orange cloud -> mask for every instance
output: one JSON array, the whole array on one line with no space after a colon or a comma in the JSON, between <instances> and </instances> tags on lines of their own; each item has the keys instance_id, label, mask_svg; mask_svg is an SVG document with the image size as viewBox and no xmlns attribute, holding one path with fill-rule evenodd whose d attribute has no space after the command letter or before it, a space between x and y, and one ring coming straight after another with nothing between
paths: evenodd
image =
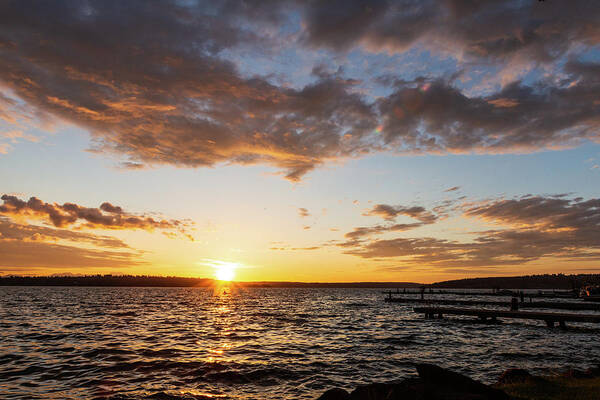
<instances>
[{"instance_id":1,"label":"orange cloud","mask_svg":"<svg viewBox=\"0 0 600 400\"><path fill-rule=\"evenodd\" d=\"M309 211L305 208L298 208L298 212L299 216L303 218L307 217L311 215Z\"/></svg>"},{"instance_id":2,"label":"orange cloud","mask_svg":"<svg viewBox=\"0 0 600 400\"><path fill-rule=\"evenodd\" d=\"M120 240L112 237L95 235L67 230L14 223L5 218L0 218L0 267L5 271L18 272L22 270L51 270L55 268L124 268L146 263L140 258L141 252L132 249L126 244Z\"/></svg>"},{"instance_id":3,"label":"orange cloud","mask_svg":"<svg viewBox=\"0 0 600 400\"><path fill-rule=\"evenodd\" d=\"M424 207L418 206L409 207L401 206L392 206L385 204L377 204L371 209L365 212L363 215L368 216L378 216L386 220L392 220L401 215L408 216L417 219L423 223L432 223L436 221L438 217L425 209Z\"/></svg>"},{"instance_id":4,"label":"orange cloud","mask_svg":"<svg viewBox=\"0 0 600 400\"><path fill-rule=\"evenodd\" d=\"M477 235L470 243L429 237L359 240L366 236L395 230L393 226L378 226L367 228L358 228L346 234L347 241L332 243L344 249L344 253L370 259L384 259L391 258L401 264L455 268L491 267L501 265L519 265L543 258L555 258L560 260L581 261L600 260L600 199L585 200L581 198L570 199L563 195L541 197L541 196L470 203L452 209L461 211L465 217L482 219L488 222L507 226L509 228L470 233ZM394 217L399 208L377 206L373 209L375 215Z\"/></svg>"},{"instance_id":5,"label":"orange cloud","mask_svg":"<svg viewBox=\"0 0 600 400\"><path fill-rule=\"evenodd\" d=\"M348 0L333 5L327 2L232 2L207 12L199 5L170 2L141 2L132 13L126 2L89 1L93 22L77 1L64 1L52 9L36 7L25 0L0 4L0 82L11 97L0 93L0 118L15 123L24 120L66 121L87 129L94 138L94 151L120 154L125 168L161 165L195 168L226 164L266 164L282 170L287 180L296 181L322 164L379 152L400 154L491 153L528 152L572 147L587 139L600 141L597 103L600 90L596 64L571 61L561 67L569 86L542 78L532 85L517 81L488 96L468 96L445 79L418 77L412 82L390 79L391 94L371 100L356 88L360 80L321 68L313 69L314 80L302 87L279 84L268 76L272 71L248 77L241 74L239 66L222 55L243 46L260 51L282 42L265 32L280 31L291 8L302 18L303 33L286 43L307 48L321 47L342 52L357 46L378 50L403 51L422 42L451 43L454 54L502 66L507 57L523 57L528 62L551 62L567 54L572 47L599 44L598 9L590 2L572 0L577 4L566 8L556 2L523 2L509 8L478 1L467 6L461 2L432 2L408 8L397 2L378 2L365 11L363 2ZM0 144L0 151L8 151L7 144Z\"/></svg>"},{"instance_id":6,"label":"orange cloud","mask_svg":"<svg viewBox=\"0 0 600 400\"><path fill-rule=\"evenodd\" d=\"M139 229L148 231L159 230L175 232L192 240L194 239L189 232L193 226L192 222L185 220L174 220L158 219L148 216L132 214L124 211L121 207L113 205L107 202L101 204L99 208L84 207L73 203L65 203L61 205L56 203L46 203L35 197L31 197L28 201L21 200L15 196L6 194L1 197L3 203L0 207L0 215L29 218L45 221L57 227L67 227L97 229Z\"/></svg>"}]
</instances>

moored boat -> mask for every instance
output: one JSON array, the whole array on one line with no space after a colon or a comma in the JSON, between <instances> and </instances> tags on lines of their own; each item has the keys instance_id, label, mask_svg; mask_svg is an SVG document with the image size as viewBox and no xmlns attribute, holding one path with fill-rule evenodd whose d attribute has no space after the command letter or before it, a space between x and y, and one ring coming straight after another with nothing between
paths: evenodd
<instances>
[{"instance_id":1,"label":"moored boat","mask_svg":"<svg viewBox=\"0 0 600 400\"><path fill-rule=\"evenodd\" d=\"M588 285L581 288L580 292L580 296L583 300L588 301L600 302L600 286L598 285Z\"/></svg>"}]
</instances>

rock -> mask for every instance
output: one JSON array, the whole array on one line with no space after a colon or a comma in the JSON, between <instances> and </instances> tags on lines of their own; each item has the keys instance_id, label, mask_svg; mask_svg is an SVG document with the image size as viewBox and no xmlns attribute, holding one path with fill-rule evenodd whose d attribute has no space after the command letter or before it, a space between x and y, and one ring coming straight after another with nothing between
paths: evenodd
<instances>
[{"instance_id":1,"label":"rock","mask_svg":"<svg viewBox=\"0 0 600 400\"><path fill-rule=\"evenodd\" d=\"M418 364L417 369L420 378L410 378L397 383L375 383L358 387L349 394L344 389L331 389L316 400L510 400L509 396L501 390L493 388L462 375L430 364Z\"/></svg>"},{"instance_id":2,"label":"rock","mask_svg":"<svg viewBox=\"0 0 600 400\"><path fill-rule=\"evenodd\" d=\"M458 373L430 364L418 364L416 367L420 378L424 381L425 391L425 397L435 399L461 399L502 400L509 400L510 396L498 389L493 388Z\"/></svg>"},{"instance_id":3,"label":"rock","mask_svg":"<svg viewBox=\"0 0 600 400\"><path fill-rule=\"evenodd\" d=\"M348 400L350 399L350 395L346 390L339 388L334 388L328 390L320 396L317 400Z\"/></svg>"},{"instance_id":4,"label":"rock","mask_svg":"<svg viewBox=\"0 0 600 400\"><path fill-rule=\"evenodd\" d=\"M532 378L532 376L527 370L518 368L512 368L503 372L498 381L498 384L511 384L522 383L526 382Z\"/></svg>"},{"instance_id":5,"label":"rock","mask_svg":"<svg viewBox=\"0 0 600 400\"><path fill-rule=\"evenodd\" d=\"M594 367L588 368L585 372L585 374L592 378L596 377L600 377L600 366L596 367Z\"/></svg>"},{"instance_id":6,"label":"rock","mask_svg":"<svg viewBox=\"0 0 600 400\"><path fill-rule=\"evenodd\" d=\"M354 400L371 400L388 399L392 390L393 384L375 383L367 385L360 386L350 393L349 399Z\"/></svg>"},{"instance_id":7,"label":"rock","mask_svg":"<svg viewBox=\"0 0 600 400\"><path fill-rule=\"evenodd\" d=\"M572 378L576 379L591 378L594 376L590 374L589 374L585 371L573 368L570 368L570 369L563 373L562 376L566 378Z\"/></svg>"},{"instance_id":8,"label":"rock","mask_svg":"<svg viewBox=\"0 0 600 400\"><path fill-rule=\"evenodd\" d=\"M420 400L424 399L423 395L424 389L422 382L419 378L413 378L411 379L407 379L399 383L376 383L359 387L350 394L350 400Z\"/></svg>"}]
</instances>

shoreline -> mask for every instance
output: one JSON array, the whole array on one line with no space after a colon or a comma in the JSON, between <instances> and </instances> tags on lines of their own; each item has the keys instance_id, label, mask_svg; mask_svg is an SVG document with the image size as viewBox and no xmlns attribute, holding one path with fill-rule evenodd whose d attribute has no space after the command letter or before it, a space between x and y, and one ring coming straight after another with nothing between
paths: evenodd
<instances>
[{"instance_id":1,"label":"shoreline","mask_svg":"<svg viewBox=\"0 0 600 400\"><path fill-rule=\"evenodd\" d=\"M419 293L424 287L428 290L452 289L519 290L550 290L569 291L586 283L600 283L600 274L577 274L573 275L553 274L515 276L503 277L483 277L426 283L405 281L359 281L337 282L283 281L231 281L226 282L206 277L188 277L182 276L97 274L85 275L65 273L48 275L0 275L0 286L64 286L85 287L89 286L108 287L211 287L225 283L240 287L280 287L291 288L295 287L308 288L368 288L393 289L412 289Z\"/></svg>"},{"instance_id":2,"label":"shoreline","mask_svg":"<svg viewBox=\"0 0 600 400\"><path fill-rule=\"evenodd\" d=\"M526 369L513 368L505 370L494 384L487 385L462 374L431 364L415 364L419 377L411 377L391 383L374 383L358 386L350 392L340 388L333 388L326 391L315 400L451 400L463 399L476 400L598 400L600 396L600 365L584 370L571 368L562 373L540 376L532 375Z\"/></svg>"}]
</instances>

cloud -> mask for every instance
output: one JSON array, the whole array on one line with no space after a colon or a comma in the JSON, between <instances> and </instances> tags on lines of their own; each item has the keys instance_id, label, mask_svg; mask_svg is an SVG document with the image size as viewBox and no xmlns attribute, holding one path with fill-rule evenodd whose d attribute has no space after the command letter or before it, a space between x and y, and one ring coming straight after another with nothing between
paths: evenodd
<instances>
[{"instance_id":1,"label":"cloud","mask_svg":"<svg viewBox=\"0 0 600 400\"><path fill-rule=\"evenodd\" d=\"M0 264L0 268L10 268L17 273L19 268L25 271L30 271L36 269L71 268L125 268L145 263L137 259L138 254L130 252L122 252L90 249L43 242L13 242L0 240L0 251L3 255Z\"/></svg>"},{"instance_id":2,"label":"cloud","mask_svg":"<svg viewBox=\"0 0 600 400\"><path fill-rule=\"evenodd\" d=\"M600 199L571 199L561 196L547 196L523 197L516 199L506 199L476 203L467 203L462 207L463 217L476 218L505 228L472 233L476 237L471 241L465 242L430 237L402 238L361 241L350 236L347 242L336 243L345 253L369 259L380 259L395 258L400 264L423 265L441 267L484 267L504 265L518 265L545 258L552 258L569 261L577 260L582 261L600 260Z\"/></svg>"},{"instance_id":3,"label":"cloud","mask_svg":"<svg viewBox=\"0 0 600 400\"><path fill-rule=\"evenodd\" d=\"M365 216L377 216L382 218L390 223L384 225L379 224L374 226L366 227L356 227L351 231L346 233L344 237L349 240L343 243L343 247L350 247L360 243L362 238L373 235L377 235L392 232L399 232L406 231L434 223L441 217L433 213L420 206L414 206L410 207L402 206L393 206L385 204L377 204L362 214ZM398 216L407 216L417 220L420 222L408 223L392 223ZM441 207L436 207L441 212L446 210Z\"/></svg>"},{"instance_id":4,"label":"cloud","mask_svg":"<svg viewBox=\"0 0 600 400\"><path fill-rule=\"evenodd\" d=\"M565 260L577 259L590 261L600 259L599 245L597 241L591 247L589 242L573 242L574 235L567 233L534 231L505 230L482 233L472 242L468 243L427 237L423 238L400 238L385 240L375 240L356 248L344 252L366 258L385 258L396 257L403 258L406 263L432 266L451 267L474 267L523 264L545 257L553 257ZM592 251L582 251L590 248Z\"/></svg>"},{"instance_id":5,"label":"cloud","mask_svg":"<svg viewBox=\"0 0 600 400\"><path fill-rule=\"evenodd\" d=\"M598 10L592 2L576 1L566 7L557 2L379 1L307 2L209 2L85 1L67 0L54 5L24 0L0 4L0 118L11 123L73 123L91 132L93 152L119 154L122 168L133 169L164 165L192 168L229 164L275 166L291 181L299 181L307 173L326 163L382 152L401 154L430 153L512 153L571 147L587 139L598 141L598 65L574 60L555 68L550 79L541 78L534 83L515 82L488 96L470 97L446 80L424 77L396 86L392 94L371 100L359 92L360 79L317 67L306 85L295 87L272 77L281 71L265 70L262 75L246 73L237 53L264 56L279 49L310 51L316 47L342 52L360 45L364 49L403 51L423 41L447 48L459 60L465 54L496 66L517 56L537 62L547 62L571 55L570 49L586 49L599 43ZM289 34L292 19L301 27L299 33ZM8 144L0 144L0 151L8 152Z\"/></svg>"},{"instance_id":6,"label":"cloud","mask_svg":"<svg viewBox=\"0 0 600 400\"><path fill-rule=\"evenodd\" d=\"M401 215L417 219L423 223L427 224L435 222L438 217L425 209L424 207L418 206L409 207L401 206L392 206L385 204L376 204L373 208L365 212L363 215L368 216L378 216L388 221L392 220Z\"/></svg>"},{"instance_id":7,"label":"cloud","mask_svg":"<svg viewBox=\"0 0 600 400\"><path fill-rule=\"evenodd\" d=\"M85 3L67 1L53 7L17 2L4 3L0 8L0 80L21 99L41 113L72 122L89 130L95 140L94 150L100 152L115 152L129 158L123 165L131 166L171 164L180 167L201 167L224 163L247 164L269 164L285 170L287 179L294 181L327 160L354 156L367 150L365 143L376 125L372 107L351 91L353 83L328 75L300 89L273 85L264 76L242 77L233 63L220 56L220 52L243 45L259 47L266 37L257 35L250 25L255 24L263 30L276 20L277 7L232 2L191 5L173 1L157 3L145 2L93 1Z\"/></svg>"},{"instance_id":8,"label":"cloud","mask_svg":"<svg viewBox=\"0 0 600 400\"><path fill-rule=\"evenodd\" d=\"M423 223L412 223L408 224L402 224L382 225L378 225L370 227L357 227L343 236L346 238L355 240L363 237L375 234L380 234L388 232L406 231L412 229L420 227L424 225Z\"/></svg>"},{"instance_id":9,"label":"cloud","mask_svg":"<svg viewBox=\"0 0 600 400\"><path fill-rule=\"evenodd\" d=\"M131 249L127 244L116 238L38 226L18 224L0 217L0 252L2 256L0 260L0 268L9 269L14 272L42 269L63 268L124 268L145 263L140 258L141 252Z\"/></svg>"},{"instance_id":10,"label":"cloud","mask_svg":"<svg viewBox=\"0 0 600 400\"><path fill-rule=\"evenodd\" d=\"M124 170L140 170L145 168L145 165L140 163L132 162L121 162L120 164L119 162L119 167Z\"/></svg>"},{"instance_id":11,"label":"cloud","mask_svg":"<svg viewBox=\"0 0 600 400\"><path fill-rule=\"evenodd\" d=\"M109 236L91 234L80 232L76 232L64 229L55 229L41 226L20 224L12 222L7 218L0 217L0 240L9 241L20 241L31 242L38 241L51 242L63 241L63 240L80 243L85 243L101 247L120 249L129 249L128 245L119 239Z\"/></svg>"},{"instance_id":12,"label":"cloud","mask_svg":"<svg viewBox=\"0 0 600 400\"><path fill-rule=\"evenodd\" d=\"M427 0L372 1L356 0L339 0L327 2L311 2L306 9L306 25L305 40L313 46L326 47L340 51L347 51L359 45L368 50L381 51L403 52L420 44L436 49L445 48L472 58L507 59L511 57L522 56L534 61L542 62L556 59L571 49L577 47L594 45L600 43L600 29L597 23L600 12L593 2L582 0L571 1L566 8L561 2L549 1L484 1L452 0L441 1Z\"/></svg>"},{"instance_id":13,"label":"cloud","mask_svg":"<svg viewBox=\"0 0 600 400\"><path fill-rule=\"evenodd\" d=\"M428 153L515 153L532 152L547 149L572 147L582 143L584 139L599 141L600 123L598 104L594 104L600 91L600 81L591 77L583 70L569 79L580 79L577 84L570 86L555 86L541 81L537 87L527 86L518 81L508 85L499 92L487 97L468 97L447 82L438 80L421 86L402 86L388 97L380 100L379 105L384 121L385 143L401 152ZM489 102L500 98L514 100L516 104L511 107L499 107ZM572 65L571 70L577 69Z\"/></svg>"},{"instance_id":14,"label":"cloud","mask_svg":"<svg viewBox=\"0 0 600 400\"><path fill-rule=\"evenodd\" d=\"M529 228L546 231L566 231L579 233L591 239L591 233L600 233L600 199L581 200L577 201L561 196L545 197L539 196L516 199L499 200L475 205L465 208L464 212L466 216L480 218L490 222L525 228ZM600 244L600 236L594 243Z\"/></svg>"},{"instance_id":15,"label":"cloud","mask_svg":"<svg viewBox=\"0 0 600 400\"><path fill-rule=\"evenodd\" d=\"M40 141L38 137L28 134L27 134L20 130L10 130L6 131L0 131L0 139L4 139L9 141L10 143L0 142L0 154L7 154L12 148L11 144L19 143L19 139L26 140L31 142L35 142Z\"/></svg>"},{"instance_id":16,"label":"cloud","mask_svg":"<svg viewBox=\"0 0 600 400\"><path fill-rule=\"evenodd\" d=\"M298 208L298 213L301 218L303 218L307 217L311 215L307 209L305 208Z\"/></svg>"},{"instance_id":17,"label":"cloud","mask_svg":"<svg viewBox=\"0 0 600 400\"><path fill-rule=\"evenodd\" d=\"M276 251L311 251L321 249L321 247L320 246L300 247L290 247L284 246L282 247L273 247L269 248L269 250Z\"/></svg>"},{"instance_id":18,"label":"cloud","mask_svg":"<svg viewBox=\"0 0 600 400\"><path fill-rule=\"evenodd\" d=\"M4 202L0 207L0 215L13 217L28 218L45 221L56 227L62 227L98 229L137 229L149 231L159 230L179 234L193 240L189 232L193 225L189 220L166 220L143 215L137 215L126 212L119 206L115 206L107 202L101 204L99 208L84 207L73 203L65 203L61 205L56 203L46 203L35 197L31 197L27 202L13 195L5 195L0 198Z\"/></svg>"},{"instance_id":19,"label":"cloud","mask_svg":"<svg viewBox=\"0 0 600 400\"><path fill-rule=\"evenodd\" d=\"M399 238L387 240L375 240L363 245L357 249L347 250L345 253L359 256L365 258L409 257L412 262L419 263L428 263L453 260L457 257L452 253L458 244L444 240L440 240L433 238Z\"/></svg>"},{"instance_id":20,"label":"cloud","mask_svg":"<svg viewBox=\"0 0 600 400\"><path fill-rule=\"evenodd\" d=\"M4 138L9 139L14 143L19 139L24 139L30 141L35 142L39 140L38 138L32 135L30 135L18 130L11 130L9 131L0 131L0 137Z\"/></svg>"}]
</instances>

